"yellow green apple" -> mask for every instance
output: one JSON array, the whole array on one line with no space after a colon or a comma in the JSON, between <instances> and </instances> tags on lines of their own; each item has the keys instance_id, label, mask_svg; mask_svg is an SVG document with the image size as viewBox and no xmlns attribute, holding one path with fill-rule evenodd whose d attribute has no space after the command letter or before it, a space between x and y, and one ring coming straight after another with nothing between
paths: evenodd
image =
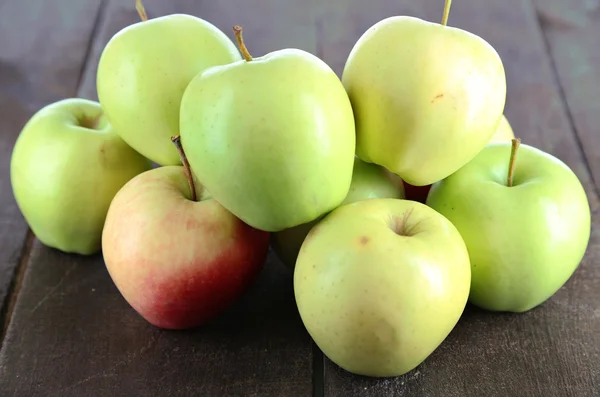
<instances>
[{"instance_id":1,"label":"yellow green apple","mask_svg":"<svg viewBox=\"0 0 600 397\"><path fill-rule=\"evenodd\" d=\"M97 74L97 88L99 100L116 132L133 148L159 165L173 165L180 164L178 153L170 141L171 137L179 134L179 114L181 99L185 89L195 75L208 67L230 63L241 58L239 52L231 40L219 29L205 20L186 14L172 14L138 22L124 28L112 37L101 54Z\"/></svg>"},{"instance_id":2,"label":"yellow green apple","mask_svg":"<svg viewBox=\"0 0 600 397\"><path fill-rule=\"evenodd\" d=\"M10 172L13 191L17 204L36 237L45 245L68 253L91 254L98 252L101 247L101 234L110 202L121 187L133 177L151 168L151 162L129 147L114 131L107 121L99 103L85 99L69 98L52 103L39 110L26 124L18 137L11 156Z\"/></svg>"},{"instance_id":3,"label":"yellow green apple","mask_svg":"<svg viewBox=\"0 0 600 397\"><path fill-rule=\"evenodd\" d=\"M355 156L351 185L348 193L341 205L372 198L404 198L404 187L401 179L383 168L374 164L364 162ZM312 227L317 224L321 217L316 220L271 234L271 238L273 250L284 264L292 268L295 266L296 259L301 246L306 236Z\"/></svg>"},{"instance_id":4,"label":"yellow green apple","mask_svg":"<svg viewBox=\"0 0 600 397\"><path fill-rule=\"evenodd\" d=\"M470 269L468 253L460 234L446 218L424 204L413 201L388 198L377 198L343 205L331 212L309 232L300 250L294 272L294 291L301 319L312 338L325 355L343 369L356 374L377 377L398 376L410 371L424 361L444 340L457 323L466 306L470 284Z\"/></svg>"},{"instance_id":5,"label":"yellow green apple","mask_svg":"<svg viewBox=\"0 0 600 397\"><path fill-rule=\"evenodd\" d=\"M499 142L510 142L515 136L511 126L505 115L503 115L500 123L496 131L488 143ZM404 182L405 195L407 199L425 203L431 187L431 185L419 186L414 186Z\"/></svg>"},{"instance_id":6,"label":"yellow green apple","mask_svg":"<svg viewBox=\"0 0 600 397\"><path fill-rule=\"evenodd\" d=\"M254 59L243 44L240 27L234 28L245 59L226 65L209 68L195 77L185 91L181 105L181 141L193 172L221 204L249 225L270 232L278 231L309 222L338 206L345 198L350 187L354 160L355 144L354 118L349 99L340 80L329 66L316 56L299 49L282 49Z\"/></svg>"},{"instance_id":7,"label":"yellow green apple","mask_svg":"<svg viewBox=\"0 0 600 397\"><path fill-rule=\"evenodd\" d=\"M424 186L440 180L456 171L470 160L490 141L500 122L506 100L506 79L503 64L497 51L483 38L465 30L446 25L445 17L442 24L407 16L393 16L380 21L366 31L355 44L347 60L343 73L342 80L351 101L356 119L357 147L356 152L362 160L382 165L413 186ZM445 9L449 12L449 1Z\"/></svg>"},{"instance_id":8,"label":"yellow green apple","mask_svg":"<svg viewBox=\"0 0 600 397\"><path fill-rule=\"evenodd\" d=\"M470 162L452 175L433 185L427 199L427 204L448 218L460 232L469 251L472 274L470 301L481 308L494 311L523 312L536 307L551 297L574 273L585 253L590 236L590 208L586 194L576 174L563 162L552 155L529 145L521 145L517 152L518 140L514 140L513 147L509 142L489 144Z\"/></svg>"},{"instance_id":9,"label":"yellow green apple","mask_svg":"<svg viewBox=\"0 0 600 397\"><path fill-rule=\"evenodd\" d=\"M515 137L514 132L508 120L505 115L503 115L496 131L489 142L508 142L512 141Z\"/></svg>"}]
</instances>

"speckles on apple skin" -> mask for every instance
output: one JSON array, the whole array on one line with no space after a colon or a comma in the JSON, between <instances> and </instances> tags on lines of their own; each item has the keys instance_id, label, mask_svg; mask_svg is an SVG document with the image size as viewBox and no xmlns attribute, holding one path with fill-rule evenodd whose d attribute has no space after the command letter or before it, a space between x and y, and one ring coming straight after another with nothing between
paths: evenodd
<instances>
[{"instance_id":1,"label":"speckles on apple skin","mask_svg":"<svg viewBox=\"0 0 600 397\"><path fill-rule=\"evenodd\" d=\"M107 162L106 155L106 149L105 147L106 143L104 143L100 146L99 151L99 159L100 163L103 168L106 167Z\"/></svg>"},{"instance_id":2,"label":"speckles on apple skin","mask_svg":"<svg viewBox=\"0 0 600 397\"><path fill-rule=\"evenodd\" d=\"M430 103L434 103L439 100L443 99L444 95L444 93L439 93L441 94L437 94L430 102Z\"/></svg>"}]
</instances>

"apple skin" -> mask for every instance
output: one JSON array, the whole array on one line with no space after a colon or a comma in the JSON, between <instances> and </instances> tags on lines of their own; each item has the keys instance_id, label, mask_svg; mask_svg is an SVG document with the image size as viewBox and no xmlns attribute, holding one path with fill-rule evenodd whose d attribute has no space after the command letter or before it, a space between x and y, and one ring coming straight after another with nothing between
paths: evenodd
<instances>
[{"instance_id":1,"label":"apple skin","mask_svg":"<svg viewBox=\"0 0 600 397\"><path fill-rule=\"evenodd\" d=\"M192 170L221 204L249 225L265 231L274 232L309 222L337 207L347 195L351 181L355 151L355 134L353 113L348 97L340 80L327 64L314 55L298 49L283 49L249 61L244 60L227 65L208 69L192 80L185 92L181 107L181 142L186 152Z\"/></svg>"},{"instance_id":2,"label":"apple skin","mask_svg":"<svg viewBox=\"0 0 600 397\"><path fill-rule=\"evenodd\" d=\"M470 302L479 307L492 311L525 312L539 305L551 297L573 274L584 255L590 236L591 215L587 196L579 180L570 168L557 158L534 147L522 144L517 152L513 187L507 187L507 173L511 149L511 143L494 143L487 146L479 155L453 175L433 185L426 203L445 216L457 227L468 247L472 269L472 279Z\"/></svg>"},{"instance_id":3,"label":"apple skin","mask_svg":"<svg viewBox=\"0 0 600 397\"><path fill-rule=\"evenodd\" d=\"M160 165L180 165L180 159L177 150L170 141L171 137L179 134L179 109L184 90L195 75L208 67L230 63L241 59L241 55L231 40L220 30L209 22L190 15L172 14L136 23L126 27L113 36L104 49L100 57L97 74L97 88L99 100L116 132L131 146L145 156Z\"/></svg>"},{"instance_id":4,"label":"apple skin","mask_svg":"<svg viewBox=\"0 0 600 397\"><path fill-rule=\"evenodd\" d=\"M355 157L351 185L348 193L341 205L363 200L374 198L396 198L400 199L404 198L404 187L400 178L381 167L374 164L366 163ZM281 261L287 266L293 269L301 246L311 228L318 223L321 218L316 219L316 220L271 234L271 243L274 251Z\"/></svg>"},{"instance_id":5,"label":"apple skin","mask_svg":"<svg viewBox=\"0 0 600 397\"><path fill-rule=\"evenodd\" d=\"M489 143L504 142L509 142L515 137L514 132L508 120L505 115L503 115L496 131L492 137Z\"/></svg>"},{"instance_id":6,"label":"apple skin","mask_svg":"<svg viewBox=\"0 0 600 397\"><path fill-rule=\"evenodd\" d=\"M501 142L510 142L515 136L511 126L504 114L496 131L490 141L490 143ZM431 185L421 186L414 186L404 182L404 187L407 199L417 201L422 203L426 203L427 197L431 187Z\"/></svg>"},{"instance_id":7,"label":"apple skin","mask_svg":"<svg viewBox=\"0 0 600 397\"><path fill-rule=\"evenodd\" d=\"M382 165L413 186L424 186L435 182L453 173L475 156L490 140L500 121L504 108L506 96L506 79L503 65L499 55L492 46L480 37L464 30L405 16L397 16L382 20L367 30L354 46L345 65L342 80L352 103L356 119L357 153L362 160Z\"/></svg>"},{"instance_id":8,"label":"apple skin","mask_svg":"<svg viewBox=\"0 0 600 397\"><path fill-rule=\"evenodd\" d=\"M199 327L217 316L239 298L260 272L265 261L269 243L269 234L246 225L223 207L196 181L195 185L198 202L191 201L188 183L182 166L164 166L144 173L133 179L121 189L111 204L102 238L104 259L110 276L125 299L141 316L156 327L168 329L185 329Z\"/></svg>"},{"instance_id":9,"label":"apple skin","mask_svg":"<svg viewBox=\"0 0 600 397\"><path fill-rule=\"evenodd\" d=\"M304 325L315 342L327 357L342 368L356 374L377 377L398 376L410 371L420 364L440 345L457 323L464 310L469 293L470 269L467 249L457 229L444 217L425 205L414 201L385 198L360 201L338 207L310 231L301 248L294 273L294 288L297 305Z\"/></svg>"},{"instance_id":10,"label":"apple skin","mask_svg":"<svg viewBox=\"0 0 600 397\"><path fill-rule=\"evenodd\" d=\"M16 141L11 157L10 170L12 188L18 206L36 237L45 245L65 252L86 255L100 251L102 229L111 200L122 186L133 177L151 168L151 162L132 149L115 133L105 117L99 103L81 98L69 98L52 103L37 111L25 125Z\"/></svg>"}]
</instances>

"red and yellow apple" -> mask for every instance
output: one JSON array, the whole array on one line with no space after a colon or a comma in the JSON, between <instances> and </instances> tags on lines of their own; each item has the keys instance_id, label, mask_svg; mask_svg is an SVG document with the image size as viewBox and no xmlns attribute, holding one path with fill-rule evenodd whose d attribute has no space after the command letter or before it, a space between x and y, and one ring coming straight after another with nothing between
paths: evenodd
<instances>
[{"instance_id":1,"label":"red and yellow apple","mask_svg":"<svg viewBox=\"0 0 600 397\"><path fill-rule=\"evenodd\" d=\"M248 226L223 207L196 181L195 186L197 201L191 200L191 192L183 166L167 166L148 171L135 177L119 191L110 205L102 238L102 247L107 269L115 284L127 302L146 320L157 327L169 329L183 329L197 327L211 320L232 304L253 281L261 269L267 254L270 234Z\"/></svg>"}]
</instances>

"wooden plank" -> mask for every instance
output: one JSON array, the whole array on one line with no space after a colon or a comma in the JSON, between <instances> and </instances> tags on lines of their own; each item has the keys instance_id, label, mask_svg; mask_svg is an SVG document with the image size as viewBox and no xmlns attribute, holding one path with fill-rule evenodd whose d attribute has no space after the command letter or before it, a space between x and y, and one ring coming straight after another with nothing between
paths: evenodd
<instances>
[{"instance_id":1,"label":"wooden plank","mask_svg":"<svg viewBox=\"0 0 600 397\"><path fill-rule=\"evenodd\" d=\"M292 274L271 255L257 283L232 309L208 326L195 331L177 332L160 330L148 324L127 305L108 276L100 256L85 258L63 254L36 243L6 340L6 348L0 359L1 372L0 389L7 395L46 396L51 395L72 396L139 395L147 396L228 395L262 396L311 395L311 360L310 339L304 331L296 310L291 284Z\"/></svg>"},{"instance_id":2,"label":"wooden plank","mask_svg":"<svg viewBox=\"0 0 600 397\"><path fill-rule=\"evenodd\" d=\"M23 250L23 245L28 228L15 202L10 181L10 158L15 141L21 129L34 112L49 102L75 95L94 22L100 4L98 0L79 1L75 4L63 1L11 2L0 2L0 220L0 304L8 305L8 295L11 284L19 258L26 254ZM5 315L9 308L4 307L2 311Z\"/></svg>"},{"instance_id":3,"label":"wooden plank","mask_svg":"<svg viewBox=\"0 0 600 397\"><path fill-rule=\"evenodd\" d=\"M378 380L350 375L327 359L325 363L324 392L326 396L374 396L387 395L410 396L592 396L600 392L600 314L597 303L600 289L600 269L594 265L600 258L600 220L596 214L592 238L586 257L574 276L551 300L531 312L519 315L487 313L470 307L448 339L419 367L402 377ZM507 75L508 98L505 112L517 134L523 141L556 155L572 167L586 188L592 210L599 210L598 197L576 138L571 128L531 4L524 0L508 2L454 2L448 23L481 35L497 49L504 61ZM356 40L374 23L389 16L406 14L437 21L441 19L443 1L429 0L420 2L375 0L367 2L339 0L323 4L324 10L316 24L321 28L319 37L324 58L341 74L347 56Z\"/></svg>"},{"instance_id":4,"label":"wooden plank","mask_svg":"<svg viewBox=\"0 0 600 397\"><path fill-rule=\"evenodd\" d=\"M35 243L6 341L6 348L0 358L1 377L0 394L36 396L58 395L63 396L130 395L158 396L199 395L290 396L311 394L312 345L298 315L292 290L292 273L270 253L264 270L252 288L237 304L211 324L198 330L182 332L160 330L150 325L133 311L120 295L109 277L100 254L87 258L64 254ZM284 6L278 1L246 1L235 6L209 1L176 1L144 0L150 17L176 12L190 13L210 20L225 31L237 23L244 25L247 44L256 55L291 44L309 50L315 48L309 11L290 5ZM80 95L96 99L95 68L102 49L113 33L138 20L132 1L116 0L109 3L104 13L104 21L92 49ZM263 16L277 13L279 21L266 24ZM304 35L299 33L304 27L309 31Z\"/></svg>"},{"instance_id":5,"label":"wooden plank","mask_svg":"<svg viewBox=\"0 0 600 397\"><path fill-rule=\"evenodd\" d=\"M571 0L539 0L534 2L537 8L548 48L559 78L559 83L563 91L576 133L596 183L596 188L600 190L600 135L597 130L600 123L600 98L598 94L600 83L600 3Z\"/></svg>"}]
</instances>

